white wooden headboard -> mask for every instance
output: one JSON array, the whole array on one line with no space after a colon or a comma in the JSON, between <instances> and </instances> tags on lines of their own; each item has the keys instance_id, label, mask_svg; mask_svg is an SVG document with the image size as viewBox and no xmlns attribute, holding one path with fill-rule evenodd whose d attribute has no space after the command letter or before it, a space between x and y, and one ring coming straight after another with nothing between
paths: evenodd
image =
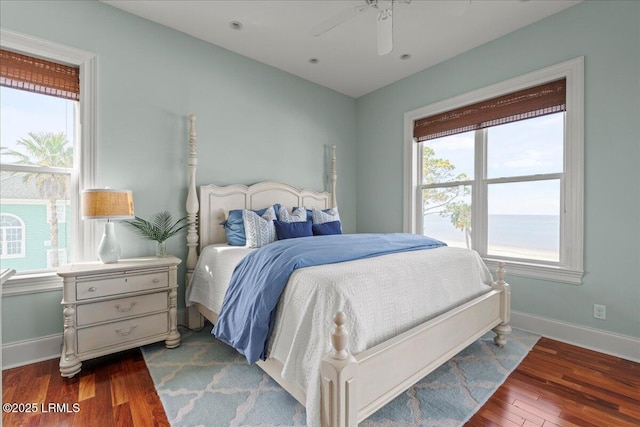
<instances>
[{"instance_id":1,"label":"white wooden headboard","mask_svg":"<svg viewBox=\"0 0 640 427\"><path fill-rule=\"evenodd\" d=\"M212 184L199 187L199 191L200 211L199 209L200 229L199 240L201 249L210 244L227 242L223 227L220 225L230 210L239 209L262 209L278 203L290 210L294 207L303 206L307 208L313 208L326 209L334 206L329 192L318 192L310 190L302 190L287 184L275 182L261 182L250 186L240 185L219 186Z\"/></svg>"},{"instance_id":2,"label":"white wooden headboard","mask_svg":"<svg viewBox=\"0 0 640 427\"><path fill-rule=\"evenodd\" d=\"M330 185L330 192L299 189L288 184L273 182L262 182L248 186L238 184L226 186L208 185L201 186L198 193L196 189L197 151L195 124L195 117L192 113L189 117L189 145L188 158L189 184L186 205L187 217L189 224L187 231L187 240L188 252L186 262L186 281L187 287L198 258L198 250L210 244L227 242L223 227L219 223L225 219L225 212L235 209L261 209L277 203L289 209L298 206L324 209L336 206L335 192L337 179L335 146L331 146Z\"/></svg>"}]
</instances>

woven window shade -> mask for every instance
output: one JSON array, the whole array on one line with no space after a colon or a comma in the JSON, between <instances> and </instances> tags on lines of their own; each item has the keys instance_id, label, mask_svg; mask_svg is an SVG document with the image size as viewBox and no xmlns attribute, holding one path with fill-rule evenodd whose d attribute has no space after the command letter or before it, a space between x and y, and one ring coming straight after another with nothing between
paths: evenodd
<instances>
[{"instance_id":1,"label":"woven window shade","mask_svg":"<svg viewBox=\"0 0 640 427\"><path fill-rule=\"evenodd\" d=\"M79 101L79 68L61 64L5 50L0 49L0 85L17 89Z\"/></svg>"},{"instance_id":2,"label":"woven window shade","mask_svg":"<svg viewBox=\"0 0 640 427\"><path fill-rule=\"evenodd\" d=\"M465 132L537 117L566 110L566 79L561 79L494 98L431 116L419 119L414 122L414 138L419 142Z\"/></svg>"}]
</instances>

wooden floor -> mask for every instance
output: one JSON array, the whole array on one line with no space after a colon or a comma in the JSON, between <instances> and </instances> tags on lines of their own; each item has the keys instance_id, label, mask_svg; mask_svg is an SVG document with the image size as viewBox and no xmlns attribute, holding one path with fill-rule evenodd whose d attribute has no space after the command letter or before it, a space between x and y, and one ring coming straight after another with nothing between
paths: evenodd
<instances>
[{"instance_id":1,"label":"wooden floor","mask_svg":"<svg viewBox=\"0 0 640 427\"><path fill-rule=\"evenodd\" d=\"M35 403L39 410L37 414L29 413L7 413L3 411L3 427L32 426L60 426L95 427L130 426L169 426L164 410L157 394L140 350L136 349L83 362L81 373L70 379L62 378L59 372L58 359L46 361L3 371L2 395L3 405L7 403ZM55 408L49 408L49 403L58 404L67 404L67 408L61 407L64 412L55 412Z\"/></svg>"},{"instance_id":2,"label":"wooden floor","mask_svg":"<svg viewBox=\"0 0 640 427\"><path fill-rule=\"evenodd\" d=\"M492 397L467 424L467 426L519 426L523 427L540 426L548 427L557 426L640 426L640 364L627 361L543 338ZM165 426L169 424L139 350L134 350L86 362L81 373L72 379L61 379L56 359L3 371L3 403L35 403L40 411L36 414L3 413L4 427L25 426ZM69 413L46 412L48 403L67 403ZM73 404L77 404L78 412L73 414Z\"/></svg>"}]
</instances>

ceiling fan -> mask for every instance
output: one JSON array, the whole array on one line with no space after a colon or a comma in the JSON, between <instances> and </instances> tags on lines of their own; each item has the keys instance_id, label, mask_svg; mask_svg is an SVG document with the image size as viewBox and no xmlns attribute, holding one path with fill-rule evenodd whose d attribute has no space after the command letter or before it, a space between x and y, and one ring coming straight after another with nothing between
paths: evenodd
<instances>
[{"instance_id":1,"label":"ceiling fan","mask_svg":"<svg viewBox=\"0 0 640 427\"><path fill-rule=\"evenodd\" d=\"M364 4L348 8L330 18L313 28L311 32L313 36L319 36L330 30L355 17L370 10L378 10L377 23L377 51L380 56L390 53L393 49L393 10L394 4L398 4L409 5L413 0L365 0Z\"/></svg>"}]
</instances>

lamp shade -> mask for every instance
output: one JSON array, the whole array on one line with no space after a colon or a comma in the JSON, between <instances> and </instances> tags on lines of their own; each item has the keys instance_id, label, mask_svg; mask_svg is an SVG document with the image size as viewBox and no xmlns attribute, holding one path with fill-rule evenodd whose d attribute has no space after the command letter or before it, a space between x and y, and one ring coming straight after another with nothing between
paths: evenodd
<instances>
[{"instance_id":1,"label":"lamp shade","mask_svg":"<svg viewBox=\"0 0 640 427\"><path fill-rule=\"evenodd\" d=\"M135 219L132 191L128 190L106 189L88 189L83 191L82 198L82 219L109 219L114 220Z\"/></svg>"}]
</instances>

